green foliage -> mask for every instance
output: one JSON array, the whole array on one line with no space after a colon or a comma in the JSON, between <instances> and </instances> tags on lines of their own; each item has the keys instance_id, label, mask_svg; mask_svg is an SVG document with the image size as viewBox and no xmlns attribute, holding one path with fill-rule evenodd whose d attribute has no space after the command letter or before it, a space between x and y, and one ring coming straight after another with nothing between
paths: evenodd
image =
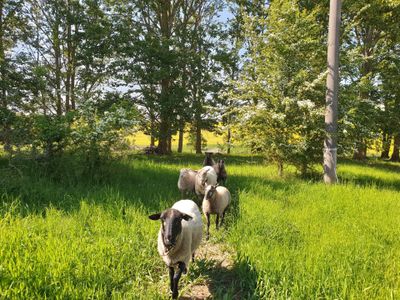
<instances>
[{"instance_id":1,"label":"green foliage","mask_svg":"<svg viewBox=\"0 0 400 300\"><path fill-rule=\"evenodd\" d=\"M46 156L50 157L55 153L62 151L66 147L70 133L70 128L73 118L73 114L69 114L65 116L52 116L38 115L32 117L32 129L31 134L33 134L32 143L32 147L35 148L39 147L44 150Z\"/></svg>"},{"instance_id":2,"label":"green foliage","mask_svg":"<svg viewBox=\"0 0 400 300\"><path fill-rule=\"evenodd\" d=\"M321 25L317 22L318 9L311 10L301 9L297 1L274 1L268 9L268 19L247 16L245 36L251 46L242 73L234 86L233 96L240 104L244 99L248 104L242 108L238 126L241 136L247 145L255 152L263 153L269 160L277 163L281 166L287 163L295 164L304 175L312 163L320 157L322 152L323 126L322 120L323 110L323 83L325 66L324 59L324 50Z\"/></svg>"},{"instance_id":3,"label":"green foliage","mask_svg":"<svg viewBox=\"0 0 400 300\"><path fill-rule=\"evenodd\" d=\"M341 98L341 123L340 138L343 149L352 149L356 151L370 145L370 141L377 138L383 134L393 133L397 119L393 117L394 105L388 104L398 98L397 88L390 84L391 78L390 71L394 66L399 65L397 48L400 40L399 32L396 20L400 14L400 5L397 1L375 0L366 2L358 1L344 1L343 6L343 20L341 62L341 75L342 79Z\"/></svg>"},{"instance_id":4,"label":"green foliage","mask_svg":"<svg viewBox=\"0 0 400 300\"><path fill-rule=\"evenodd\" d=\"M79 111L76 115L71 131L71 148L85 158L87 167L89 172L94 172L96 168L101 162L101 161L111 157L112 151L118 150L119 143L122 141L122 137L128 133L133 133L135 128L137 113L129 104L122 99L121 103L113 103L107 108L102 102L99 110L97 104L93 101L88 101L81 106ZM127 105L128 109L125 108Z\"/></svg>"}]
</instances>

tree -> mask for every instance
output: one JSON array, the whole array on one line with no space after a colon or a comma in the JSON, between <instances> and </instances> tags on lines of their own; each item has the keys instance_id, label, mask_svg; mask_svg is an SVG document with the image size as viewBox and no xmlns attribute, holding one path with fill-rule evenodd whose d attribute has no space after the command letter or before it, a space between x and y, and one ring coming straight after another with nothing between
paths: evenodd
<instances>
[{"instance_id":1,"label":"tree","mask_svg":"<svg viewBox=\"0 0 400 300\"><path fill-rule=\"evenodd\" d=\"M12 50L23 37L26 30L26 21L23 12L23 1L0 0L0 5L0 142L4 143L4 149L11 152L12 124L15 118L15 114L13 108L18 100L20 92L19 86L22 74L18 72L17 59Z\"/></svg>"},{"instance_id":2,"label":"tree","mask_svg":"<svg viewBox=\"0 0 400 300\"><path fill-rule=\"evenodd\" d=\"M152 0L153 1L124 3L114 9L124 16L115 22L121 27L129 28L130 32L122 28L119 37L122 44L119 50L120 58L116 64L119 70L119 78L129 86L129 92L143 114L142 124L144 129L158 140L158 152L164 154L171 152L171 135L179 129L182 137L184 125L193 119L194 111L199 107L203 110L205 95L209 95L206 90L208 86L200 82L210 77L210 62L212 55L210 48L209 33L214 27L212 22L220 2L206 0L184 1L168 1ZM197 120L205 116L198 109Z\"/></svg>"},{"instance_id":3,"label":"tree","mask_svg":"<svg viewBox=\"0 0 400 300\"><path fill-rule=\"evenodd\" d=\"M320 155L320 146L322 142L322 124L321 120L324 70L322 56L324 49L321 45L324 40L322 33L324 29L317 20L319 13L319 7L309 10L300 6L298 1L273 1L268 9L268 19L256 17L246 17L246 27L245 36L251 46L241 75L236 83L236 88L233 92L233 97L240 102L246 101L247 105L242 109L239 124L243 140L250 146L253 151L264 153L269 160L278 164L278 173L282 175L284 164L289 163L294 164L302 174L306 173L312 164Z\"/></svg>"},{"instance_id":4,"label":"tree","mask_svg":"<svg viewBox=\"0 0 400 300\"><path fill-rule=\"evenodd\" d=\"M339 74L339 33L341 9L341 0L330 0L329 26L328 47L328 73L327 82L326 103L327 107L325 115L326 136L324 143L324 181L331 184L337 182L336 168L337 154L337 120L338 112L337 108L338 104Z\"/></svg>"},{"instance_id":5,"label":"tree","mask_svg":"<svg viewBox=\"0 0 400 300\"><path fill-rule=\"evenodd\" d=\"M345 60L341 72L343 79L343 100L342 104L346 114L344 118L347 133L345 140L353 145L353 159L365 159L370 141L378 138L381 125L379 121L381 112L382 100L377 83L381 80L379 66L382 61L389 57L385 54L389 49L384 46L389 36L398 29L393 27L397 23L395 15L398 15L399 5L392 1L380 0L371 0L366 2L354 1L345 1L343 9L344 34L343 39L343 49Z\"/></svg>"}]
</instances>

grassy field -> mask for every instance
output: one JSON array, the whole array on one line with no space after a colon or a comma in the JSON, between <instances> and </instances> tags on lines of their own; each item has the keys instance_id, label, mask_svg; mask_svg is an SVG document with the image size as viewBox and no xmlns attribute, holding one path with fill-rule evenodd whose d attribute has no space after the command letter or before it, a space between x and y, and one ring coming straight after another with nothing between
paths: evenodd
<instances>
[{"instance_id":1,"label":"grassy field","mask_svg":"<svg viewBox=\"0 0 400 300\"><path fill-rule=\"evenodd\" d=\"M214 152L220 151L221 152L227 152L222 149L226 143L223 136L207 130L202 130L202 136L206 141L206 145L203 149L203 151L210 149ZM150 142L150 136L144 134L144 133L140 131L125 138L128 144L137 148L143 148L149 146ZM244 154L249 152L249 149L237 142L234 142L231 147L231 154ZM185 153L196 153L193 145L189 144L189 133L185 132L184 136L183 151ZM172 135L172 150L177 152L178 144L178 134Z\"/></svg>"},{"instance_id":2,"label":"grassy field","mask_svg":"<svg viewBox=\"0 0 400 300\"><path fill-rule=\"evenodd\" d=\"M207 259L197 260L181 283L183 295L187 286L202 282L210 282L212 296L216 299L288 299L400 299L400 165L373 161L365 165L348 161L339 161L339 174L342 184L330 187L318 182L298 179L289 168L284 178L277 178L275 166L264 165L262 158L247 156L225 156L229 176L227 185L233 196L225 228L218 232L212 227L210 245L217 244L230 249L234 263L231 268L212 270ZM156 252L156 237L159 224L147 219L147 215L170 206L180 198L176 185L179 169L183 167L199 168L203 157L187 154L167 157L149 157L137 155L111 163L94 178L85 177L76 172L72 158L64 161L50 174L43 165L35 162L15 163L11 169L5 159L0 159L0 198L0 298L41 299L45 298L150 299L168 299L168 271ZM220 280L220 275L231 280Z\"/></svg>"}]
</instances>

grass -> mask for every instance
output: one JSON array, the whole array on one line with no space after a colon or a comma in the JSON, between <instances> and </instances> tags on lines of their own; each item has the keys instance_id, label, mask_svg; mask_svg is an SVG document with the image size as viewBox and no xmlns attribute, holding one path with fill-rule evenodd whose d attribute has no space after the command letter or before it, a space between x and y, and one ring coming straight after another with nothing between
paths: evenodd
<instances>
[{"instance_id":1,"label":"grass","mask_svg":"<svg viewBox=\"0 0 400 300\"><path fill-rule=\"evenodd\" d=\"M182 277L182 292L189 285L201 281L211 282L211 293L215 299L232 299L239 291L240 299L318 299L400 299L400 165L373 161L363 165L352 161L339 161L340 186L326 186L321 183L299 179L289 170L284 178L276 177L276 167L264 165L261 157L241 156L229 156L225 158L229 175L227 186L234 196L225 228L219 232L211 229L211 243L224 245L233 251L234 266L229 269L217 269L210 261L202 259L193 264L188 276ZM156 250L156 237L159 224L146 219L148 214L164 209L180 198L176 185L179 169L183 167L199 168L203 156L185 154L166 157L151 157L136 155L109 164L102 175L95 178L82 177L77 171L72 158L57 165L57 171L50 174L42 165L31 161L15 165L21 172L8 168L6 159L0 159L0 169L5 176L0 179L0 298L59 298L168 299L168 273Z\"/></svg>"}]
</instances>

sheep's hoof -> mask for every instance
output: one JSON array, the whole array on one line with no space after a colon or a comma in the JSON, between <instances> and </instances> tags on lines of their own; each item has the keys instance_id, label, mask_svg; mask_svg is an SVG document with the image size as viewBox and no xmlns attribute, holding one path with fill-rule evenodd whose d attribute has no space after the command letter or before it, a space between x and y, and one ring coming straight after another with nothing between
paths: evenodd
<instances>
[{"instance_id":1,"label":"sheep's hoof","mask_svg":"<svg viewBox=\"0 0 400 300\"><path fill-rule=\"evenodd\" d=\"M206 236L206 241L210 240L209 239L209 235Z\"/></svg>"},{"instance_id":2,"label":"sheep's hoof","mask_svg":"<svg viewBox=\"0 0 400 300\"><path fill-rule=\"evenodd\" d=\"M172 299L177 299L178 297L178 292L176 291L174 292L172 292Z\"/></svg>"}]
</instances>

